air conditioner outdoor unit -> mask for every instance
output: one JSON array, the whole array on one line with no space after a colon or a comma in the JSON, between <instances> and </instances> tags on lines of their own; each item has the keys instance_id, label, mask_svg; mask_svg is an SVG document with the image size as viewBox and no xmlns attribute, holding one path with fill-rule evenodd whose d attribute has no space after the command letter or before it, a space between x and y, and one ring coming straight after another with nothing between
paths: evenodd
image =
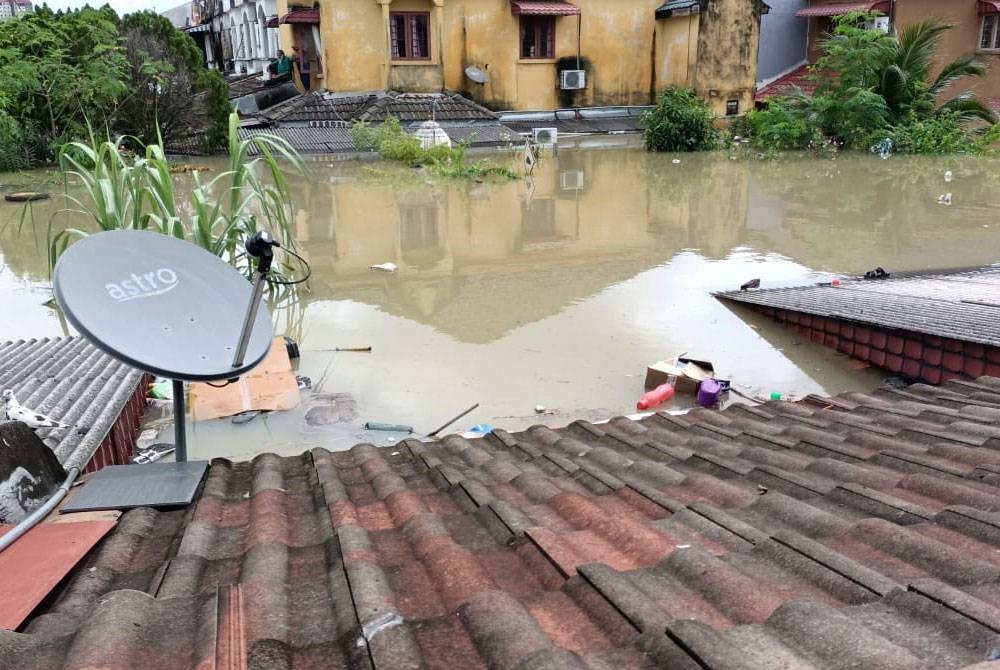
<instances>
[{"instance_id":1,"label":"air conditioner outdoor unit","mask_svg":"<svg viewBox=\"0 0 1000 670\"><path fill-rule=\"evenodd\" d=\"M567 171L560 174L560 182L562 190L582 190L584 187L584 171Z\"/></svg>"},{"instance_id":2,"label":"air conditioner outdoor unit","mask_svg":"<svg viewBox=\"0 0 1000 670\"><path fill-rule=\"evenodd\" d=\"M869 22L865 23L865 30L877 30L885 33L889 33L890 25L889 17L885 16L877 17Z\"/></svg>"},{"instance_id":3,"label":"air conditioner outdoor unit","mask_svg":"<svg viewBox=\"0 0 1000 670\"><path fill-rule=\"evenodd\" d=\"M543 146L552 146L558 143L558 132L557 128L533 128L533 141L536 145Z\"/></svg>"},{"instance_id":4,"label":"air conditioner outdoor unit","mask_svg":"<svg viewBox=\"0 0 1000 670\"><path fill-rule=\"evenodd\" d=\"M586 71L582 70L563 70L560 74L560 88L563 90L577 90L586 88Z\"/></svg>"}]
</instances>

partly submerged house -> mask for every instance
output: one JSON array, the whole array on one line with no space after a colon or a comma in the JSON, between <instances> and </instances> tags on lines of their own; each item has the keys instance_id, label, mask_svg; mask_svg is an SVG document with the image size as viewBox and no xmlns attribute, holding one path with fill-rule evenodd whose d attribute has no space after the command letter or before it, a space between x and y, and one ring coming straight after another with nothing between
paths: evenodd
<instances>
[{"instance_id":1,"label":"partly submerged house","mask_svg":"<svg viewBox=\"0 0 1000 670\"><path fill-rule=\"evenodd\" d=\"M978 96L1000 108L1000 38L1000 0L856 0L852 1L810 0L810 4L796 11L796 16L809 21L804 48L809 63L813 63L821 54L821 44L833 28L835 18L856 11L871 11L883 15L870 24L871 29L898 32L920 21L937 20L952 26L942 37L936 56L938 68L965 54L972 53L989 67L987 75L979 80L965 79L957 85L972 88ZM761 88L757 95L758 101L787 91L792 83L805 81L806 65ZM781 33L762 31L762 40L777 40L783 43L800 44L803 37L800 29L789 23Z\"/></svg>"},{"instance_id":2,"label":"partly submerged house","mask_svg":"<svg viewBox=\"0 0 1000 670\"><path fill-rule=\"evenodd\" d=\"M553 109L559 107L650 104L658 91L669 85L693 86L720 114L740 112L750 104L755 83L760 15L767 7L759 0L666 0L482 0L325 0L319 3L285 0L277 2L284 48L304 47L309 55L313 87L342 92L390 89L405 92L463 91L474 100L493 109Z\"/></svg>"}]
</instances>

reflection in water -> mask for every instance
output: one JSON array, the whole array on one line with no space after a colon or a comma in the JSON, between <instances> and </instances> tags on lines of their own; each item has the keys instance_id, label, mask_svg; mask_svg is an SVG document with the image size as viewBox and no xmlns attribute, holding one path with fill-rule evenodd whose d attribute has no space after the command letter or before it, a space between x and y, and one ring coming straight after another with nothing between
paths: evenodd
<instances>
[{"instance_id":1,"label":"reflection in water","mask_svg":"<svg viewBox=\"0 0 1000 670\"><path fill-rule=\"evenodd\" d=\"M878 265L890 270L973 265L1000 261L1000 225L993 224L999 204L1000 161L977 158L893 158L887 162L860 155L821 160L788 157L768 162L731 161L726 155L661 156L634 149L568 150L544 158L531 179L508 182L426 181L420 172L382 167L378 179L357 163L310 164L308 178L297 183L295 231L314 273L309 292L277 314L279 329L301 340L303 372L324 383L323 391L353 393L362 419L408 423L424 429L478 400L484 407L467 422L491 421L514 429L537 421L530 409L539 404L561 409L553 424L579 415L595 418L629 411L640 392L646 363L684 350L713 360L720 371L754 390L799 393L873 387L880 375L852 370L843 357L721 306L710 294L760 276L764 286L818 280L824 272L859 273ZM20 316L4 322L2 338L58 333L58 322L46 315L37 295L17 299L13 283L46 278L45 258L36 242L7 228L0 239L10 272L0 275L9 312ZM256 437L266 446L290 440L289 452L325 436L296 436L295 418L272 418L271 430ZM954 171L952 207L937 205L945 169ZM219 453L218 436L204 428L192 451ZM34 208L35 229L43 232L58 205L56 201ZM321 349L373 345L373 355L335 354ZM400 269L392 274L371 271L371 264L393 262ZM80 225L62 214L53 219L57 226ZM0 216L16 220L21 209L7 207Z\"/></svg>"}]
</instances>

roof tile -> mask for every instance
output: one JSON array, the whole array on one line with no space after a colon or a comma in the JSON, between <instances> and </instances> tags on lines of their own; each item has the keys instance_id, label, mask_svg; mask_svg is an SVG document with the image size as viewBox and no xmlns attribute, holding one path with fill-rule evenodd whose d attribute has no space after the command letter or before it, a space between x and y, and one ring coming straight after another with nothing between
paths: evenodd
<instances>
[{"instance_id":1,"label":"roof tile","mask_svg":"<svg viewBox=\"0 0 1000 670\"><path fill-rule=\"evenodd\" d=\"M391 451L364 444L339 454L317 449L298 457L260 456L251 463L213 462L200 497L187 511L132 510L25 628L25 633L0 634L0 665L30 661L43 670L86 661L121 667L167 658L167 639L183 647L179 666L244 658L262 667L392 667L609 668L625 667L730 668L788 667L963 668L987 658L995 642L1000 602L1000 469L993 443L996 418L964 412L998 381L986 378L972 383L794 404L770 403L754 408L572 425L564 429L536 428L512 435L499 430L482 440L405 441ZM121 628L131 622L157 627L159 640Z\"/></svg>"}]
</instances>

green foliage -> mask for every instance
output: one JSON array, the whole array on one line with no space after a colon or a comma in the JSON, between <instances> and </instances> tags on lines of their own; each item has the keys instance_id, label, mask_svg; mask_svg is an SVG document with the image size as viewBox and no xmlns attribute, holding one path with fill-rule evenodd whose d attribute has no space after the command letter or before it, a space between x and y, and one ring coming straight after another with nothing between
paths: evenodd
<instances>
[{"instance_id":1,"label":"green foliage","mask_svg":"<svg viewBox=\"0 0 1000 670\"><path fill-rule=\"evenodd\" d=\"M656 107L652 110L645 112L642 118L646 148L653 151L689 151L710 150L718 147L720 143L720 135L714 126L714 115L709 105L697 97L692 89L670 87L659 94Z\"/></svg>"},{"instance_id":2,"label":"green foliage","mask_svg":"<svg viewBox=\"0 0 1000 670\"><path fill-rule=\"evenodd\" d=\"M16 120L10 116L6 112L0 111L0 171L12 171L24 169L29 166L29 156L26 150L23 130Z\"/></svg>"},{"instance_id":3,"label":"green foliage","mask_svg":"<svg viewBox=\"0 0 1000 670\"><path fill-rule=\"evenodd\" d=\"M511 168L483 162L472 164L466 164L466 154L469 143L463 142L455 146L439 145L424 149L417 137L406 132L395 117L389 116L383 123L374 126L360 120L352 126L352 138L358 151L377 151L383 158L408 164L416 167L423 166L430 169L439 176L450 178L480 178L491 176L513 179L518 176Z\"/></svg>"},{"instance_id":4,"label":"green foliage","mask_svg":"<svg viewBox=\"0 0 1000 670\"><path fill-rule=\"evenodd\" d=\"M912 114L900 124L895 127L889 137L892 141L896 150L902 153L919 154L935 154L958 153L978 154L984 151L988 143L995 141L991 132L988 137L975 137L966 131L957 112L945 111L939 114L923 117Z\"/></svg>"},{"instance_id":5,"label":"green foliage","mask_svg":"<svg viewBox=\"0 0 1000 670\"><path fill-rule=\"evenodd\" d=\"M239 251L239 245L261 225L272 231L284 246L293 247L291 193L280 157L298 171L302 170L302 159L285 140L267 134L241 141L238 136L238 116L231 114L228 126L229 168L205 183L197 171L193 173L195 186L187 203L181 201L174 189L174 181L161 142L147 145L137 155L121 150L122 139L98 141L92 134L89 143L77 142L67 144L60 153L60 164L66 178L66 197L74 212L87 215L101 231L123 229L151 230L188 240L221 257L251 275L248 260ZM54 234L50 226L49 237L50 270L74 238L86 236L90 232L77 228L67 229ZM80 182L84 194L79 198L69 193L70 177ZM250 150L256 147L261 157L252 158Z\"/></svg>"},{"instance_id":6,"label":"green foliage","mask_svg":"<svg viewBox=\"0 0 1000 670\"><path fill-rule=\"evenodd\" d=\"M203 150L225 147L227 121L229 114L228 87L220 75L205 68L201 51L190 36L176 29L167 18L150 11L127 14L121 21L120 27L127 57L130 92L121 102L115 116L115 130L122 134L136 136L144 145L156 142L161 137L168 144L175 140L195 136L203 140Z\"/></svg>"},{"instance_id":7,"label":"green foliage","mask_svg":"<svg viewBox=\"0 0 1000 670\"><path fill-rule=\"evenodd\" d=\"M87 7L78 11L55 13L43 5L35 11L0 22L0 108L18 121L20 153L26 153L31 162L52 160L61 144L69 139L86 135L88 119L102 126L108 124L119 100L127 91L125 54L119 39L115 13L108 7L98 10Z\"/></svg>"},{"instance_id":8,"label":"green foliage","mask_svg":"<svg viewBox=\"0 0 1000 670\"><path fill-rule=\"evenodd\" d=\"M945 65L936 76L931 72L941 37L951 26L934 21L919 22L906 27L898 36L862 28L863 22L872 18L872 14L854 12L838 19L834 32L823 44L824 54L816 63L813 75L819 88L811 98L800 95L770 101L766 110L751 113L752 139L758 147L768 149L815 149L825 139L827 145L864 150L885 139L891 140L896 151L910 153L974 152L982 150L985 141L968 122L996 123L995 115L967 91L942 101L943 92L962 77L985 75L985 67L968 54Z\"/></svg>"},{"instance_id":9,"label":"green foliage","mask_svg":"<svg viewBox=\"0 0 1000 670\"><path fill-rule=\"evenodd\" d=\"M764 110L756 110L746 113L749 134L760 146L777 150L798 150L807 148L811 142L821 135L816 124L808 118L807 109L800 99L783 98L774 100Z\"/></svg>"}]
</instances>

